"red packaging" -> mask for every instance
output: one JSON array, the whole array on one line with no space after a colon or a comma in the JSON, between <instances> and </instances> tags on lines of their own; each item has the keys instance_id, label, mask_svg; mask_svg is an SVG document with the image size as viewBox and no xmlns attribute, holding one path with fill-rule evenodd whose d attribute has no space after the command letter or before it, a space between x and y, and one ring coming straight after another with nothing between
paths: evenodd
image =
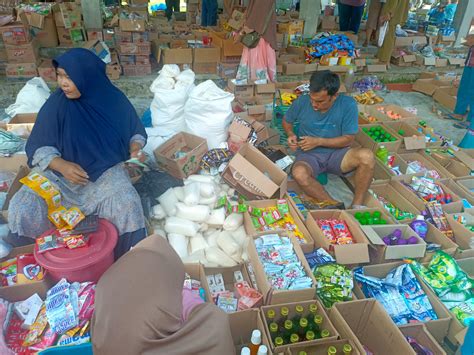
<instances>
[{"instance_id":1,"label":"red packaging","mask_svg":"<svg viewBox=\"0 0 474 355\"><path fill-rule=\"evenodd\" d=\"M17 283L22 284L40 281L44 279L44 270L36 261L33 254L22 254L17 257Z\"/></svg>"},{"instance_id":2,"label":"red packaging","mask_svg":"<svg viewBox=\"0 0 474 355\"><path fill-rule=\"evenodd\" d=\"M29 331L28 329L22 329L23 321L14 313L9 323L7 330L6 329L5 341L7 345L15 354L22 355L30 355L36 352L30 350L22 345Z\"/></svg>"},{"instance_id":3,"label":"red packaging","mask_svg":"<svg viewBox=\"0 0 474 355\"><path fill-rule=\"evenodd\" d=\"M260 304L263 299L263 295L254 289L250 288L245 288L247 289L242 289L243 293L241 297L239 298L238 303L238 310L242 310L251 308L255 307Z\"/></svg>"},{"instance_id":4,"label":"red packaging","mask_svg":"<svg viewBox=\"0 0 474 355\"><path fill-rule=\"evenodd\" d=\"M323 234L330 242L334 244L336 241L336 236L333 231L331 225L330 220L318 220L317 223L321 230L322 230Z\"/></svg>"},{"instance_id":5,"label":"red packaging","mask_svg":"<svg viewBox=\"0 0 474 355\"><path fill-rule=\"evenodd\" d=\"M335 235L337 240L337 244L348 244L353 243L353 238L347 225L343 220L332 219L329 222Z\"/></svg>"},{"instance_id":6,"label":"red packaging","mask_svg":"<svg viewBox=\"0 0 474 355\"><path fill-rule=\"evenodd\" d=\"M44 333L41 338L40 342L34 345L30 346L30 350L37 352L44 350L49 347L50 347L55 344L55 343L57 339L57 334L48 326L47 330Z\"/></svg>"}]
</instances>

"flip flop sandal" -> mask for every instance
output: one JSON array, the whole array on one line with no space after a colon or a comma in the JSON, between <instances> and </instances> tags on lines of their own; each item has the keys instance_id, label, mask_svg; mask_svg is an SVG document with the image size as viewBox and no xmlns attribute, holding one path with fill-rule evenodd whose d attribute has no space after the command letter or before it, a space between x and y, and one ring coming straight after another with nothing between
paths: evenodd
<instances>
[{"instance_id":1,"label":"flip flop sandal","mask_svg":"<svg viewBox=\"0 0 474 355\"><path fill-rule=\"evenodd\" d=\"M469 123L465 121L461 122L455 123L454 122L453 127L460 129L468 129L469 125Z\"/></svg>"},{"instance_id":2,"label":"flip flop sandal","mask_svg":"<svg viewBox=\"0 0 474 355\"><path fill-rule=\"evenodd\" d=\"M449 120L459 121L463 121L464 119L464 117L460 118L453 115L454 114L449 114L447 115L446 115L442 118Z\"/></svg>"}]
</instances>

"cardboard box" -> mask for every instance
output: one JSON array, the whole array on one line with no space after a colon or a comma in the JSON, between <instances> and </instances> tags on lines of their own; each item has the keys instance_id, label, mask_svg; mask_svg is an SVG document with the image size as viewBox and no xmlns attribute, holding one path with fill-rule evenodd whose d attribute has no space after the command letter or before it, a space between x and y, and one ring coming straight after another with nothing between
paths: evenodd
<instances>
[{"instance_id":1,"label":"cardboard box","mask_svg":"<svg viewBox=\"0 0 474 355\"><path fill-rule=\"evenodd\" d=\"M458 250L458 245L448 238L438 229L434 226L428 222L428 232L425 241L428 243L432 243L441 245L441 250L450 255L455 256ZM425 254L425 257L420 260L420 262L427 262L431 261L432 257L434 256L435 252L430 252L428 249Z\"/></svg>"},{"instance_id":2,"label":"cardboard box","mask_svg":"<svg viewBox=\"0 0 474 355\"><path fill-rule=\"evenodd\" d=\"M275 83L269 83L267 84L259 84L255 85L255 93L258 94L274 94L276 90L276 88Z\"/></svg>"},{"instance_id":3,"label":"cardboard box","mask_svg":"<svg viewBox=\"0 0 474 355\"><path fill-rule=\"evenodd\" d=\"M253 128L257 136L256 145L258 145L266 141L270 145L278 142L274 142L276 136L278 136L278 132L270 128L259 122L250 115L243 113L238 113L237 116L242 119L249 124L249 127L234 120L231 124L229 128L229 137L228 142L230 150L236 153L240 148L240 147L246 143Z\"/></svg>"},{"instance_id":4,"label":"cardboard box","mask_svg":"<svg viewBox=\"0 0 474 355\"><path fill-rule=\"evenodd\" d=\"M412 90L415 91L423 93L430 96L433 96L436 90L441 87L451 87L452 85L452 80L448 79L444 79L440 80L436 79L417 79L413 85Z\"/></svg>"},{"instance_id":5,"label":"cardboard box","mask_svg":"<svg viewBox=\"0 0 474 355\"><path fill-rule=\"evenodd\" d=\"M435 66L438 67L447 67L448 65L448 59L444 58L436 58L436 62Z\"/></svg>"},{"instance_id":6,"label":"cardboard box","mask_svg":"<svg viewBox=\"0 0 474 355\"><path fill-rule=\"evenodd\" d=\"M387 72L387 68L386 64L368 64L367 67L367 72L370 73L382 73Z\"/></svg>"},{"instance_id":7,"label":"cardboard box","mask_svg":"<svg viewBox=\"0 0 474 355\"><path fill-rule=\"evenodd\" d=\"M151 53L151 42L143 42L141 43L120 43L119 46L119 53L123 54L144 55L150 55Z\"/></svg>"},{"instance_id":8,"label":"cardboard box","mask_svg":"<svg viewBox=\"0 0 474 355\"><path fill-rule=\"evenodd\" d=\"M417 355L405 338L379 302L373 299L365 299L341 303L336 303L330 311L330 318L335 324L337 328L339 324L344 330L344 332L348 333L360 352L364 351L363 344L375 354L394 355L406 354Z\"/></svg>"},{"instance_id":9,"label":"cardboard box","mask_svg":"<svg viewBox=\"0 0 474 355\"><path fill-rule=\"evenodd\" d=\"M218 73L221 78L226 79L231 79L236 77L236 75L239 65L239 63L224 63L220 62L222 63L218 63Z\"/></svg>"},{"instance_id":10,"label":"cardboard box","mask_svg":"<svg viewBox=\"0 0 474 355\"><path fill-rule=\"evenodd\" d=\"M193 71L197 74L212 74L217 75L218 71L217 64L218 66L217 62L212 62L214 63L194 63L193 66Z\"/></svg>"},{"instance_id":11,"label":"cardboard box","mask_svg":"<svg viewBox=\"0 0 474 355\"><path fill-rule=\"evenodd\" d=\"M10 78L32 78L38 76L37 66L36 63L8 63L6 66L5 73L6 71L6 76Z\"/></svg>"},{"instance_id":12,"label":"cardboard box","mask_svg":"<svg viewBox=\"0 0 474 355\"><path fill-rule=\"evenodd\" d=\"M122 73L122 67L120 64L116 63L107 64L106 69L106 73L109 79L112 80L118 80L120 77Z\"/></svg>"},{"instance_id":13,"label":"cardboard box","mask_svg":"<svg viewBox=\"0 0 474 355\"><path fill-rule=\"evenodd\" d=\"M217 47L208 47L206 48L194 48L193 51L193 62L196 63L216 63L216 67L218 62L220 61L220 49Z\"/></svg>"},{"instance_id":14,"label":"cardboard box","mask_svg":"<svg viewBox=\"0 0 474 355\"><path fill-rule=\"evenodd\" d=\"M9 286L4 287L0 287L0 298L4 299L10 302L17 302L22 301L28 298L36 293L44 300L47 292L49 288L53 286L53 283L49 277L48 273L46 271L45 277L42 281L32 282L32 283ZM19 255L24 254L29 254L33 253L34 244L15 248L14 247L7 257L0 260L2 262Z\"/></svg>"},{"instance_id":15,"label":"cardboard box","mask_svg":"<svg viewBox=\"0 0 474 355\"><path fill-rule=\"evenodd\" d=\"M328 355L328 348L332 346L336 348L338 354L343 354L343 347L347 344L352 347L351 355L363 355L357 348L352 340L343 339L339 340L329 341L325 341L322 343L318 343L311 345L301 345L297 344L287 349L287 355L299 355L301 351L314 355Z\"/></svg>"},{"instance_id":16,"label":"cardboard box","mask_svg":"<svg viewBox=\"0 0 474 355\"><path fill-rule=\"evenodd\" d=\"M23 114L16 114L7 124L7 129L8 131L17 130L26 131L27 133L26 137L29 136L34 125L37 117L37 113L25 113Z\"/></svg>"},{"instance_id":17,"label":"cardboard box","mask_svg":"<svg viewBox=\"0 0 474 355\"><path fill-rule=\"evenodd\" d=\"M0 27L0 31L4 44L13 45L20 45L29 43L32 38L29 29L27 25L20 22L15 23Z\"/></svg>"},{"instance_id":18,"label":"cardboard box","mask_svg":"<svg viewBox=\"0 0 474 355\"><path fill-rule=\"evenodd\" d=\"M354 264L365 263L370 261L369 255L368 242L357 222L352 219L345 211L333 210L322 210L320 211L311 211L308 215L305 223L314 240L315 248L322 247L333 255L338 263L343 264ZM332 244L324 235L317 223L317 220L331 218L340 219L345 221L355 241L355 244L339 245Z\"/></svg>"},{"instance_id":19,"label":"cardboard box","mask_svg":"<svg viewBox=\"0 0 474 355\"><path fill-rule=\"evenodd\" d=\"M417 161L424 165L423 166L429 170L436 170L442 178L449 178L454 177L449 172L438 163L428 159L424 152L418 153L401 153L397 155L408 165L410 163L408 162Z\"/></svg>"},{"instance_id":20,"label":"cardboard box","mask_svg":"<svg viewBox=\"0 0 474 355\"><path fill-rule=\"evenodd\" d=\"M408 111L397 105L389 104L381 104L379 105L374 105L370 106L370 105L366 108L366 112L377 119L378 121L382 121L393 122L394 120L388 116L385 112L391 111L392 112L401 115L400 121L404 120L408 120L413 118L417 118L416 115ZM383 108L384 112L381 111Z\"/></svg>"},{"instance_id":21,"label":"cardboard box","mask_svg":"<svg viewBox=\"0 0 474 355\"><path fill-rule=\"evenodd\" d=\"M421 133L413 126L405 122L395 121L391 122L387 121L382 124L388 127L394 131L403 138L401 147L406 150L417 150L426 148L426 144L425 135Z\"/></svg>"},{"instance_id":22,"label":"cardboard box","mask_svg":"<svg viewBox=\"0 0 474 355\"><path fill-rule=\"evenodd\" d=\"M66 29L68 28L61 27L57 27L57 32L60 44L63 45L67 46L78 42L83 42L85 39L86 34L85 33L84 29L80 28Z\"/></svg>"},{"instance_id":23,"label":"cardboard box","mask_svg":"<svg viewBox=\"0 0 474 355\"><path fill-rule=\"evenodd\" d=\"M67 29L80 28L82 27L82 10L81 5L74 2L67 2L59 4L59 11L55 11L55 21L57 26L67 28Z\"/></svg>"},{"instance_id":24,"label":"cardboard box","mask_svg":"<svg viewBox=\"0 0 474 355\"><path fill-rule=\"evenodd\" d=\"M232 313L228 315L233 341L235 348L236 354L240 354L242 348L250 345L251 335L253 330L257 329L261 331L262 340L262 344L267 346L270 349L269 343L259 309L249 309L244 311Z\"/></svg>"},{"instance_id":25,"label":"cardboard box","mask_svg":"<svg viewBox=\"0 0 474 355\"><path fill-rule=\"evenodd\" d=\"M425 256L426 244L408 225L373 225L369 226L360 226L371 243L373 251L371 254L371 261L377 263L382 263L388 260L411 258L421 258ZM385 244L382 238L396 230L397 229L402 230L402 238L407 239L412 236L416 237L418 241L418 244L404 245L397 245L391 246Z\"/></svg>"},{"instance_id":26,"label":"cardboard box","mask_svg":"<svg viewBox=\"0 0 474 355\"><path fill-rule=\"evenodd\" d=\"M163 49L162 52L163 60L163 64L192 64L193 60L192 48L187 48L185 49Z\"/></svg>"},{"instance_id":27,"label":"cardboard box","mask_svg":"<svg viewBox=\"0 0 474 355\"><path fill-rule=\"evenodd\" d=\"M306 64L302 63L286 63L284 64L283 65L283 73L287 75L301 75L305 74L306 68Z\"/></svg>"},{"instance_id":28,"label":"cardboard box","mask_svg":"<svg viewBox=\"0 0 474 355\"><path fill-rule=\"evenodd\" d=\"M402 54L398 51L394 51L392 54L391 59L391 63L398 66L406 67L408 66L412 66L412 64L416 62L416 55L412 54Z\"/></svg>"},{"instance_id":29,"label":"cardboard box","mask_svg":"<svg viewBox=\"0 0 474 355\"><path fill-rule=\"evenodd\" d=\"M442 343L448 331L452 318L450 314L442 303L430 288L420 279L416 273L414 273L423 290L428 298L438 318L439 319L427 321L423 323L438 342ZM386 277L389 272L395 268L403 264L402 262L396 262L385 264L364 266L364 275L380 278ZM366 298L358 284L359 283L354 283L354 292L359 299L363 299ZM338 307L337 303L334 307Z\"/></svg>"},{"instance_id":30,"label":"cardboard box","mask_svg":"<svg viewBox=\"0 0 474 355\"><path fill-rule=\"evenodd\" d=\"M151 64L146 65L142 65L134 64L132 65L123 65L122 68L124 76L143 76L150 75L152 71L152 67Z\"/></svg>"},{"instance_id":31,"label":"cardboard box","mask_svg":"<svg viewBox=\"0 0 474 355\"><path fill-rule=\"evenodd\" d=\"M308 253L314 251L314 244L312 235L306 227L304 223L301 219L294 205L290 203L288 195L286 199L288 202L290 215L293 217L295 224L300 232L305 238L305 242L299 244L304 253ZM254 226L252 222L250 214L248 212L244 212L244 224L246 232L249 236L254 237L269 234L270 230L262 231L258 231ZM276 207L277 203L277 200L262 200L260 201L247 201L247 205L258 208ZM286 231L289 235L294 236L294 232L279 228L271 231L277 233L281 232L283 233Z\"/></svg>"},{"instance_id":32,"label":"cardboard box","mask_svg":"<svg viewBox=\"0 0 474 355\"><path fill-rule=\"evenodd\" d=\"M472 199L474 199L474 177L463 177L455 180L455 181L462 190Z\"/></svg>"},{"instance_id":33,"label":"cardboard box","mask_svg":"<svg viewBox=\"0 0 474 355\"><path fill-rule=\"evenodd\" d=\"M462 58L449 57L448 60L449 65L454 66L464 67L465 65L465 60L466 59Z\"/></svg>"},{"instance_id":34,"label":"cardboard box","mask_svg":"<svg viewBox=\"0 0 474 355\"><path fill-rule=\"evenodd\" d=\"M26 176L30 171L27 165L27 159L26 154L18 154L11 157L4 157L0 158L0 161L3 171L9 171L17 173L15 177L8 190L6 198L4 203L2 207L2 213L5 217L8 212L9 203L15 194L23 185L19 180Z\"/></svg>"},{"instance_id":35,"label":"cardboard box","mask_svg":"<svg viewBox=\"0 0 474 355\"><path fill-rule=\"evenodd\" d=\"M233 93L236 97L254 97L255 88L255 84L249 84L241 85L236 83L235 79L229 79L227 83L229 92Z\"/></svg>"},{"instance_id":36,"label":"cardboard box","mask_svg":"<svg viewBox=\"0 0 474 355\"><path fill-rule=\"evenodd\" d=\"M256 148L247 142L230 161L222 174L222 176L227 183L250 200L270 198L274 197L281 198L285 195L287 184L287 174L284 172L275 164Z\"/></svg>"},{"instance_id":37,"label":"cardboard box","mask_svg":"<svg viewBox=\"0 0 474 355\"><path fill-rule=\"evenodd\" d=\"M471 249L469 244L470 238L474 237L474 233L469 230L463 225L454 219L453 214L447 214L446 217L450 226L453 231L456 244L463 250ZM474 216L470 213L464 212L466 213L456 213L457 216L461 215L466 219L467 223L474 223Z\"/></svg>"},{"instance_id":38,"label":"cardboard box","mask_svg":"<svg viewBox=\"0 0 474 355\"><path fill-rule=\"evenodd\" d=\"M314 298L316 281L315 280L299 244L294 238L290 237L294 250L307 274L313 281L313 286L307 289L293 290L275 290L268 282L267 277L262 264L260 260L253 240L248 243L248 253L250 262L252 265L256 279L257 285L259 290L264 296L264 305L272 305L290 302L298 302L310 300ZM285 233L278 233L281 236L289 236ZM271 234L277 234L275 233L268 233Z\"/></svg>"},{"instance_id":39,"label":"cardboard box","mask_svg":"<svg viewBox=\"0 0 474 355\"><path fill-rule=\"evenodd\" d=\"M414 338L421 345L432 351L433 354L440 355L446 355L446 353L442 347L438 343L428 330L424 324L410 324L408 325L400 326L399 328L404 336Z\"/></svg>"},{"instance_id":40,"label":"cardboard box","mask_svg":"<svg viewBox=\"0 0 474 355\"><path fill-rule=\"evenodd\" d=\"M334 326L331 322L321 303L316 300L311 300L313 301L297 302L279 304L275 306L265 306L261 308L261 317L263 320L267 338L269 339L271 350L276 354L284 352L286 350L292 349L295 345L302 346L309 346L329 342L327 341L337 340L338 334ZM294 345L285 344L287 345L276 347L271 337L269 329L269 323L266 318L266 315L269 310L274 310L278 316L282 307L287 307L289 310L288 319L291 319L296 316L295 306L300 305L302 306L308 314L309 306L316 303L317 307L317 314L323 317L322 329L327 329L330 333L330 337L323 339L318 339L311 341L301 341Z\"/></svg>"},{"instance_id":41,"label":"cardboard box","mask_svg":"<svg viewBox=\"0 0 474 355\"><path fill-rule=\"evenodd\" d=\"M145 32L146 28L146 20L144 19L140 19L136 18L138 19L120 19L119 23L120 25L120 30L122 31L135 32Z\"/></svg>"},{"instance_id":42,"label":"cardboard box","mask_svg":"<svg viewBox=\"0 0 474 355\"><path fill-rule=\"evenodd\" d=\"M41 78L47 82L54 82L57 80L56 75L56 70L53 65L51 60L43 60L38 68L38 72Z\"/></svg>"},{"instance_id":43,"label":"cardboard box","mask_svg":"<svg viewBox=\"0 0 474 355\"><path fill-rule=\"evenodd\" d=\"M395 42L395 47L409 47L413 44L416 43L422 45L423 45L427 44L427 40L425 36L411 36L407 37L396 37Z\"/></svg>"},{"instance_id":44,"label":"cardboard box","mask_svg":"<svg viewBox=\"0 0 474 355\"><path fill-rule=\"evenodd\" d=\"M204 290L205 295L207 302L212 303L212 299L208 284L207 282L206 275L203 265L199 263L184 263L184 265L185 273L189 275L191 279L199 281L201 284L201 286Z\"/></svg>"},{"instance_id":45,"label":"cardboard box","mask_svg":"<svg viewBox=\"0 0 474 355\"><path fill-rule=\"evenodd\" d=\"M239 57L242 55L243 47L242 43L234 43L234 39L232 37L230 38L226 37L228 36L226 32L220 32L212 31L210 34L212 38L212 43L221 49L221 58L223 59L226 57Z\"/></svg>"},{"instance_id":46,"label":"cardboard box","mask_svg":"<svg viewBox=\"0 0 474 355\"><path fill-rule=\"evenodd\" d=\"M375 153L382 145L386 147L389 152L396 152L400 147L402 142L402 138L395 132L391 129L386 126L382 126L381 124L368 124L359 129L359 131L356 136L356 141L362 146L371 150ZM366 134L363 130L367 128L369 130L373 127L377 126L381 126L387 132L392 136L396 138L396 141L387 142L379 143L374 140Z\"/></svg>"},{"instance_id":47,"label":"cardboard box","mask_svg":"<svg viewBox=\"0 0 474 355\"><path fill-rule=\"evenodd\" d=\"M457 88L451 87L439 87L435 92L433 96L434 100L450 110L453 111L456 105L457 97Z\"/></svg>"},{"instance_id":48,"label":"cardboard box","mask_svg":"<svg viewBox=\"0 0 474 355\"><path fill-rule=\"evenodd\" d=\"M196 172L199 168L199 164L205 153L209 150L205 139L196 136L185 132L182 132L177 134L157 148L154 152L155 158L159 166L160 166L174 177L183 179ZM183 149L188 150L185 157L178 159L174 159L174 154L179 151L182 151Z\"/></svg>"},{"instance_id":49,"label":"cardboard box","mask_svg":"<svg viewBox=\"0 0 474 355\"><path fill-rule=\"evenodd\" d=\"M4 157L0 156L0 171L2 171L13 172L18 173L21 167L26 167L27 165L27 158L26 154L15 154L9 157Z\"/></svg>"},{"instance_id":50,"label":"cardboard box","mask_svg":"<svg viewBox=\"0 0 474 355\"><path fill-rule=\"evenodd\" d=\"M38 41L34 40L28 44L16 45L5 45L8 61L10 63L36 63L39 58L39 46Z\"/></svg>"},{"instance_id":51,"label":"cardboard box","mask_svg":"<svg viewBox=\"0 0 474 355\"><path fill-rule=\"evenodd\" d=\"M335 30L339 28L339 27L336 21L336 16L324 16L323 18L322 16L321 29L325 31L328 30Z\"/></svg>"},{"instance_id":52,"label":"cardboard box","mask_svg":"<svg viewBox=\"0 0 474 355\"><path fill-rule=\"evenodd\" d=\"M32 14L30 19L32 22L30 22L32 35L38 42L40 47L47 48L55 48L58 44L58 37L56 28L56 24L54 18L52 14L45 16L36 13ZM41 18L40 22L35 25L41 25L41 27L34 27L32 23L35 22L34 18Z\"/></svg>"}]
</instances>

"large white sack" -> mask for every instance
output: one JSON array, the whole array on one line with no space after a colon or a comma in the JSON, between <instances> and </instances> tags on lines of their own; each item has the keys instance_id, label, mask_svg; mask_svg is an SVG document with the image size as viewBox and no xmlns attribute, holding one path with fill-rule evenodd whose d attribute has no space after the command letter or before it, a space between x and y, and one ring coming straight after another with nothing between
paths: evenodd
<instances>
[{"instance_id":1,"label":"large white sack","mask_svg":"<svg viewBox=\"0 0 474 355\"><path fill-rule=\"evenodd\" d=\"M177 83L187 85L193 85L195 80L195 74L192 70L188 69L184 69L177 77L176 75L176 79Z\"/></svg>"},{"instance_id":2,"label":"large white sack","mask_svg":"<svg viewBox=\"0 0 474 355\"><path fill-rule=\"evenodd\" d=\"M168 240L170 244L176 252L180 257L180 258L184 258L188 256L188 240L184 235L173 233L169 233L168 236Z\"/></svg>"},{"instance_id":3,"label":"large white sack","mask_svg":"<svg viewBox=\"0 0 474 355\"><path fill-rule=\"evenodd\" d=\"M161 206L164 210L168 216L175 216L177 211L176 208L176 204L178 203L178 199L175 194L173 188L170 188L163 193L163 194L158 197L158 200Z\"/></svg>"},{"instance_id":4,"label":"large white sack","mask_svg":"<svg viewBox=\"0 0 474 355\"><path fill-rule=\"evenodd\" d=\"M148 139L147 137L147 142L144 148L143 149L146 153L153 157L154 157L154 150L156 149L172 137L174 134L169 135L167 136L163 136L161 135L162 131L159 127L147 127L145 129L147 133Z\"/></svg>"},{"instance_id":5,"label":"large white sack","mask_svg":"<svg viewBox=\"0 0 474 355\"><path fill-rule=\"evenodd\" d=\"M167 217L165 225L165 231L169 234L178 234L190 237L193 237L197 235L199 229L199 225L191 221L176 217Z\"/></svg>"},{"instance_id":6,"label":"large white sack","mask_svg":"<svg viewBox=\"0 0 474 355\"><path fill-rule=\"evenodd\" d=\"M176 64L167 64L163 66L159 74L160 74L161 77L176 78L180 75L180 69L178 65Z\"/></svg>"},{"instance_id":7,"label":"large white sack","mask_svg":"<svg viewBox=\"0 0 474 355\"><path fill-rule=\"evenodd\" d=\"M184 203L178 202L176 205L177 212L176 215L177 217L197 222L204 222L209 218L210 214L210 206L199 205L189 206Z\"/></svg>"},{"instance_id":8,"label":"large white sack","mask_svg":"<svg viewBox=\"0 0 474 355\"><path fill-rule=\"evenodd\" d=\"M5 112L11 117L21 113L37 113L49 97L50 95L50 90L48 86L44 80L40 77L35 77L27 82L22 89L18 92L17 97L15 103L6 108Z\"/></svg>"},{"instance_id":9,"label":"large white sack","mask_svg":"<svg viewBox=\"0 0 474 355\"><path fill-rule=\"evenodd\" d=\"M185 106L184 112L186 127L188 132L207 139L208 147L210 149L218 148L221 144L227 141L228 127L233 118L233 114L231 104L234 99L234 95L224 91L217 86L212 80L207 80L194 88L190 93Z\"/></svg>"}]
</instances>

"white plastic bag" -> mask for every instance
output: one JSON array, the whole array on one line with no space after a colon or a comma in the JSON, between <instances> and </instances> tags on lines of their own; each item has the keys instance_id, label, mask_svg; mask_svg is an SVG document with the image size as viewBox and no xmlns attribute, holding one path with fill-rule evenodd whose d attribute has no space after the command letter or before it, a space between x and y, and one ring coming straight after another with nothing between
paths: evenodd
<instances>
[{"instance_id":1,"label":"white plastic bag","mask_svg":"<svg viewBox=\"0 0 474 355\"><path fill-rule=\"evenodd\" d=\"M176 217L167 217L165 225L165 231L169 234L181 234L186 236L193 237L197 234L199 229L199 225L191 221Z\"/></svg>"},{"instance_id":2,"label":"white plastic bag","mask_svg":"<svg viewBox=\"0 0 474 355\"><path fill-rule=\"evenodd\" d=\"M378 47L382 47L385 39L386 34L388 30L388 26L389 22L387 21L385 21L380 27L379 31L378 42Z\"/></svg>"},{"instance_id":3,"label":"white plastic bag","mask_svg":"<svg viewBox=\"0 0 474 355\"><path fill-rule=\"evenodd\" d=\"M208 219L205 221L208 225L221 226L224 224L226 218L225 213L225 208L223 207L221 208L212 210Z\"/></svg>"},{"instance_id":4,"label":"white plastic bag","mask_svg":"<svg viewBox=\"0 0 474 355\"><path fill-rule=\"evenodd\" d=\"M189 206L184 203L178 202L176 205L177 212L176 215L177 217L197 222L204 222L209 218L210 214L210 210L209 206L199 205Z\"/></svg>"},{"instance_id":5,"label":"white plastic bag","mask_svg":"<svg viewBox=\"0 0 474 355\"><path fill-rule=\"evenodd\" d=\"M181 258L188 256L188 242L187 238L183 235L179 234L172 233L168 234L168 240L170 244L176 252L180 257Z\"/></svg>"},{"instance_id":6,"label":"white plastic bag","mask_svg":"<svg viewBox=\"0 0 474 355\"><path fill-rule=\"evenodd\" d=\"M234 260L218 247L209 247L206 251L206 257L209 262L225 267L231 267L236 265L237 264Z\"/></svg>"},{"instance_id":7,"label":"white plastic bag","mask_svg":"<svg viewBox=\"0 0 474 355\"><path fill-rule=\"evenodd\" d=\"M208 245L206 240L203 236L203 235L198 233L195 237L191 237L190 240L191 252L192 254L200 250L204 250L208 248Z\"/></svg>"},{"instance_id":8,"label":"white plastic bag","mask_svg":"<svg viewBox=\"0 0 474 355\"><path fill-rule=\"evenodd\" d=\"M243 214L237 213L231 213L225 220L223 225L223 229L227 231L234 231L238 229L243 223Z\"/></svg>"},{"instance_id":9,"label":"white plastic bag","mask_svg":"<svg viewBox=\"0 0 474 355\"><path fill-rule=\"evenodd\" d=\"M213 196L213 194L214 196L216 191L215 189L215 185L210 183L200 183L200 193L201 197L208 198Z\"/></svg>"},{"instance_id":10,"label":"white plastic bag","mask_svg":"<svg viewBox=\"0 0 474 355\"><path fill-rule=\"evenodd\" d=\"M192 184L185 185L184 188L184 203L189 206L194 206L198 204L199 203L200 195L200 188L199 183L190 183Z\"/></svg>"},{"instance_id":11,"label":"white plastic bag","mask_svg":"<svg viewBox=\"0 0 474 355\"><path fill-rule=\"evenodd\" d=\"M164 210L168 216L172 216L176 215L176 205L178 202L178 200L173 190L173 188L170 188L164 192L159 198L158 196L158 200Z\"/></svg>"},{"instance_id":12,"label":"white plastic bag","mask_svg":"<svg viewBox=\"0 0 474 355\"><path fill-rule=\"evenodd\" d=\"M189 184L193 182L196 182L212 184L214 181L213 177L209 175L203 175L193 174L195 175L190 175L184 182L185 185Z\"/></svg>"},{"instance_id":13,"label":"white plastic bag","mask_svg":"<svg viewBox=\"0 0 474 355\"><path fill-rule=\"evenodd\" d=\"M160 220L165 218L167 214L166 213L162 206L159 204L152 207L152 217L157 220Z\"/></svg>"},{"instance_id":14,"label":"white plastic bag","mask_svg":"<svg viewBox=\"0 0 474 355\"><path fill-rule=\"evenodd\" d=\"M184 202L184 188L183 186L179 186L174 188L173 187L174 194L175 192L176 197L180 202Z\"/></svg>"},{"instance_id":15,"label":"white plastic bag","mask_svg":"<svg viewBox=\"0 0 474 355\"><path fill-rule=\"evenodd\" d=\"M196 87L192 90L186 103L184 111L186 127L189 132L207 139L208 147L210 149L218 148L223 143L227 141L228 131L228 127L232 119L233 115L231 104L234 99L234 95L224 91L218 87L212 80L208 80L196 86Z\"/></svg>"},{"instance_id":16,"label":"white plastic bag","mask_svg":"<svg viewBox=\"0 0 474 355\"><path fill-rule=\"evenodd\" d=\"M40 77L35 77L27 82L23 87L18 93L15 103L6 108L5 112L11 117L21 113L37 113L49 97L50 95L50 90L48 86L44 80Z\"/></svg>"},{"instance_id":17,"label":"white plastic bag","mask_svg":"<svg viewBox=\"0 0 474 355\"><path fill-rule=\"evenodd\" d=\"M166 64L165 66L164 64L159 74L163 77L173 78L177 78L180 74L180 69L178 65L176 64Z\"/></svg>"},{"instance_id":18,"label":"white plastic bag","mask_svg":"<svg viewBox=\"0 0 474 355\"><path fill-rule=\"evenodd\" d=\"M189 86L189 85L193 85L195 80L195 74L192 70L188 69L186 69L179 73L176 77L177 84L183 84Z\"/></svg>"}]
</instances>

